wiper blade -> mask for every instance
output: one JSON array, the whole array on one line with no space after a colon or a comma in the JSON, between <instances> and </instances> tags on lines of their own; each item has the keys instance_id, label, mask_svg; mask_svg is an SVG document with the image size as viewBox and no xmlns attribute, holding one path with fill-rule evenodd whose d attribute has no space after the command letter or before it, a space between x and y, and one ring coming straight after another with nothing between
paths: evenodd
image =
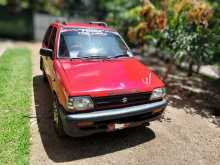
<instances>
[{"instance_id":1,"label":"wiper blade","mask_svg":"<svg viewBox=\"0 0 220 165\"><path fill-rule=\"evenodd\" d=\"M113 58L125 57L129 57L129 55L127 54L120 54L112 57Z\"/></svg>"},{"instance_id":2,"label":"wiper blade","mask_svg":"<svg viewBox=\"0 0 220 165\"><path fill-rule=\"evenodd\" d=\"M84 56L86 57L81 57L79 58L86 59L109 59L109 57L99 56Z\"/></svg>"}]
</instances>

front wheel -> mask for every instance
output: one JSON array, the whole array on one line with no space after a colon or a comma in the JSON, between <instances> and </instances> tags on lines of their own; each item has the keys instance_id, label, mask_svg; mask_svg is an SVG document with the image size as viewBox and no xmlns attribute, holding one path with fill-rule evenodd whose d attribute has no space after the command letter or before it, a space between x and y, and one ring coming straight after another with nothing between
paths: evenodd
<instances>
[{"instance_id":1,"label":"front wheel","mask_svg":"<svg viewBox=\"0 0 220 165\"><path fill-rule=\"evenodd\" d=\"M59 137L67 136L66 135L64 131L62 122L60 114L60 112L62 109L62 107L60 105L56 96L54 96L53 101L53 108L52 106L53 112L53 124L56 132Z\"/></svg>"}]
</instances>

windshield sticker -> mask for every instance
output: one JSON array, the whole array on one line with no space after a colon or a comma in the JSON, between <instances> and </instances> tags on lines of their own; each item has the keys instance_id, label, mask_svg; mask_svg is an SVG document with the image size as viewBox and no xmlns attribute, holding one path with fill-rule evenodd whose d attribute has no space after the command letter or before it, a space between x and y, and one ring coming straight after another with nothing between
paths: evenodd
<instances>
[{"instance_id":1,"label":"windshield sticker","mask_svg":"<svg viewBox=\"0 0 220 165\"><path fill-rule=\"evenodd\" d=\"M104 30L94 29L88 29L76 28L74 29L66 29L62 32L72 32L70 31L76 32L81 35L96 35L107 36L109 33L117 35L119 33Z\"/></svg>"},{"instance_id":2,"label":"windshield sticker","mask_svg":"<svg viewBox=\"0 0 220 165\"><path fill-rule=\"evenodd\" d=\"M83 32L78 32L79 35L98 35L105 36L109 34L107 33L99 32L95 32L81 31Z\"/></svg>"}]
</instances>

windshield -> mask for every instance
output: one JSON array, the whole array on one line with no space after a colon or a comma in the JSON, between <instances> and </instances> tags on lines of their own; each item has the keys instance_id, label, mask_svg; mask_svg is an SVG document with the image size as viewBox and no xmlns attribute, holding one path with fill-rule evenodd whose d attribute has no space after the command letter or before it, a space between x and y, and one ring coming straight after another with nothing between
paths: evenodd
<instances>
[{"instance_id":1,"label":"windshield","mask_svg":"<svg viewBox=\"0 0 220 165\"><path fill-rule=\"evenodd\" d=\"M61 32L60 36L59 53L59 57L62 58L93 58L107 58L125 56L129 56L129 52L128 48L125 44L120 37L120 36L115 33L101 30L85 29L72 29L72 30Z\"/></svg>"}]
</instances>

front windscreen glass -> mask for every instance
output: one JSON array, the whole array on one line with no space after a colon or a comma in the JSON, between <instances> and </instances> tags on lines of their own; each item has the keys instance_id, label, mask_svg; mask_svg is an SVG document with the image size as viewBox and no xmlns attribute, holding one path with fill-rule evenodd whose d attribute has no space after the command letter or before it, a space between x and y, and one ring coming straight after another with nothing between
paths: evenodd
<instances>
[{"instance_id":1,"label":"front windscreen glass","mask_svg":"<svg viewBox=\"0 0 220 165\"><path fill-rule=\"evenodd\" d=\"M101 30L85 29L71 29L73 30L69 30L61 32L60 36L59 51L59 58L108 58L120 56L129 56L129 52L128 48L117 33L106 31Z\"/></svg>"}]
</instances>

